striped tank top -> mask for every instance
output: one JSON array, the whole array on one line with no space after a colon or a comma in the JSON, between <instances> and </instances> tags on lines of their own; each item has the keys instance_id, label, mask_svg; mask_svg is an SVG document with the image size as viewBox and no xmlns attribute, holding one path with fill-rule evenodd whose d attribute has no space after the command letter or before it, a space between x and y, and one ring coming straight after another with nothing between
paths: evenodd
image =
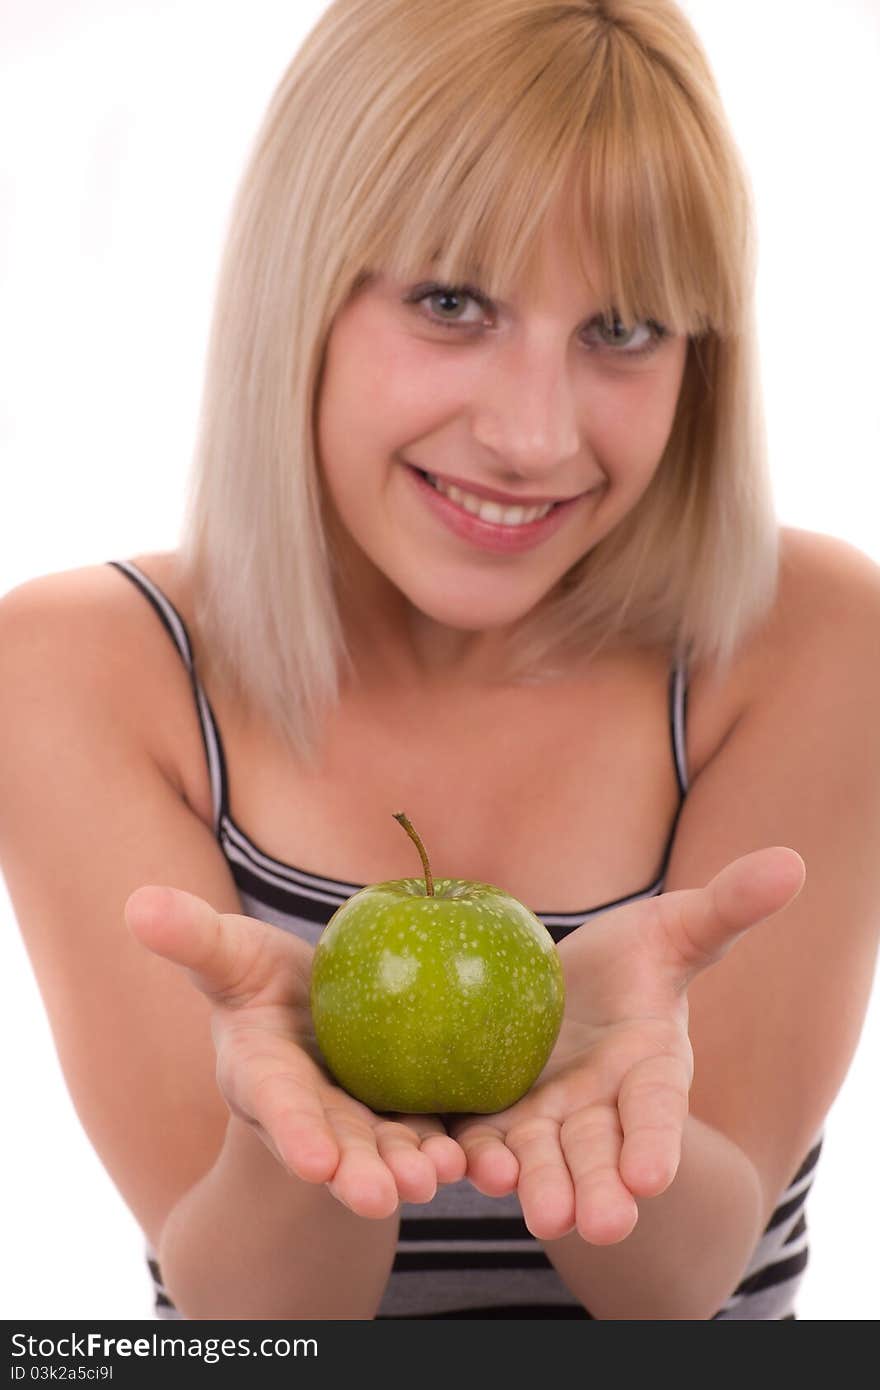
<instances>
[{"instance_id":1,"label":"striped tank top","mask_svg":"<svg viewBox=\"0 0 880 1390\"><path fill-rule=\"evenodd\" d=\"M526 1228L515 1192L499 1199L486 1197L464 1180L441 1187L427 1204L402 1203L398 1245L389 1279L376 1317L381 1318L591 1318L590 1314L566 1287L538 1241ZM227 770L220 732L196 671L188 631L178 611L152 580L130 561L107 562L129 578L155 610L187 667L200 722L213 796L213 829L238 889L243 913L294 933L314 945L336 909L364 885L330 879L282 862L257 847L230 816ZM715 1319L794 1319L794 1298L808 1260L805 1205L822 1144L820 1132L780 1200L736 1288ZM671 669L668 696L671 753L679 789L679 802L656 879L628 896L574 913L535 912L555 941L602 912L662 892L679 815L688 789L686 757L687 670L681 661ZM164 1288L155 1250L147 1242L146 1251L158 1319L182 1319Z\"/></svg>"}]
</instances>

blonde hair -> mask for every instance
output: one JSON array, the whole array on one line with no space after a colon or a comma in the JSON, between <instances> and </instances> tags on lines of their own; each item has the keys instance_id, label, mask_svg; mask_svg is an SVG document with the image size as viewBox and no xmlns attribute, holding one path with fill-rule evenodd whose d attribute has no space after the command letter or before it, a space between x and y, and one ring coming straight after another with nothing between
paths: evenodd
<instances>
[{"instance_id":1,"label":"blonde hair","mask_svg":"<svg viewBox=\"0 0 880 1390\"><path fill-rule=\"evenodd\" d=\"M274 726L303 760L312 763L324 718L354 670L338 606L339 575L316 450L316 409L326 344L335 315L373 267L407 279L433 259L439 281L461 282L479 265L481 286L493 299L530 269L544 220L561 196L570 196L573 248L582 229L599 261L603 293L625 321L654 318L690 338L676 417L660 465L636 507L517 625L505 679L543 679L565 655L597 649L606 640L655 646L723 667L772 601L776 586L778 533L767 470L753 318L755 254L750 188L701 45L679 8L666 0L333 0L292 60L271 101L234 201L217 291L197 443L180 548L193 587L202 658L219 682Z\"/></svg>"}]
</instances>

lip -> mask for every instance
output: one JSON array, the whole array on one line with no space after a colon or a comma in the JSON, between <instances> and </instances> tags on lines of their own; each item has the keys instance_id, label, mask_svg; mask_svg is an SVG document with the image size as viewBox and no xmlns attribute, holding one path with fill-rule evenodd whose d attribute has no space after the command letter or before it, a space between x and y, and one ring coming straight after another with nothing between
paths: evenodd
<instances>
[{"instance_id":1,"label":"lip","mask_svg":"<svg viewBox=\"0 0 880 1390\"><path fill-rule=\"evenodd\" d=\"M406 469L422 499L435 515L452 533L478 547L501 554L517 554L539 545L564 525L571 512L589 493L582 494L559 504L545 517L520 526L508 526L487 522L458 506L424 479L414 465L407 464Z\"/></svg>"},{"instance_id":2,"label":"lip","mask_svg":"<svg viewBox=\"0 0 880 1390\"><path fill-rule=\"evenodd\" d=\"M445 484L454 486L488 501L493 501L505 506L540 506L551 502L574 501L578 498L560 499L548 497L529 497L506 494L470 481L433 472L427 468L426 470ZM410 463L409 467L418 467ZM580 493L578 497L586 494Z\"/></svg>"}]
</instances>

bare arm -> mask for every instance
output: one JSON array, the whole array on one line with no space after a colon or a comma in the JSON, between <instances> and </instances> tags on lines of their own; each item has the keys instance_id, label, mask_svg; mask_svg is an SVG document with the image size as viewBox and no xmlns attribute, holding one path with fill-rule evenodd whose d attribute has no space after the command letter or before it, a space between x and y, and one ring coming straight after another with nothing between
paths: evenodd
<instances>
[{"instance_id":1,"label":"bare arm","mask_svg":"<svg viewBox=\"0 0 880 1390\"><path fill-rule=\"evenodd\" d=\"M801 854L807 869L804 889L778 916L746 933L724 958L694 979L688 990L689 1030L695 1065L680 1169L664 1194L638 1201L638 1222L629 1238L601 1250L570 1236L545 1246L565 1281L597 1316L627 1317L642 1272L654 1276L654 1306L674 1309L646 1316L681 1317L702 1300L701 1317L711 1317L729 1296L784 1190L818 1134L851 1063L869 999L880 927L880 741L876 713L880 696L880 570L843 544L801 534L789 541L791 572L782 575L782 618L768 631L760 695L691 789L679 822L666 882L668 892L704 884L733 858L765 845L790 845Z\"/></svg>"},{"instance_id":2,"label":"bare arm","mask_svg":"<svg viewBox=\"0 0 880 1390\"><path fill-rule=\"evenodd\" d=\"M453 1153L453 1181L464 1169L449 1138L432 1139L422 1152L419 1136L405 1126L378 1125L331 1099L309 1135L309 1119L281 1158L231 1109L218 1084L217 1008L178 959L203 949L180 916L156 911L157 893L135 894L143 884L175 884L178 904L196 905L208 936L227 913L246 926L274 980L289 981L295 1002L307 997L308 945L275 928L241 917L237 888L212 832L189 808L149 741L166 685L187 680L161 627L104 566L34 580L3 597L0 609L0 865L46 1009L64 1076L81 1122L115 1186L167 1266L162 1272L187 1314L203 1316L306 1316L305 1309L370 1317L389 1266L399 1197L426 1202L435 1190L437 1170ZM259 1035L239 1028L225 1079L236 1089L247 1038ZM125 919L132 894L141 904L139 941ZM184 933L171 957L143 947L168 945L176 930ZM276 1000L282 1043L291 1011ZM310 1058L291 1043L292 1055L308 1069ZM261 1104L269 1103L271 1084L261 1091Z\"/></svg>"},{"instance_id":3,"label":"bare arm","mask_svg":"<svg viewBox=\"0 0 880 1390\"><path fill-rule=\"evenodd\" d=\"M163 1281L176 1307L189 1319L233 1319L367 1319L375 1316L394 1258L399 1222L397 1214L378 1220L368 1220L346 1209L325 1186L302 1181L286 1172L245 1122L231 1115L222 1149L210 1170L177 1204L164 1226L158 1255Z\"/></svg>"},{"instance_id":4,"label":"bare arm","mask_svg":"<svg viewBox=\"0 0 880 1390\"><path fill-rule=\"evenodd\" d=\"M762 1207L760 1181L753 1164L742 1150L718 1130L691 1115L685 1120L681 1144L681 1159L674 1181L661 1195L638 1200L638 1220L626 1240L606 1246L587 1244L576 1230L555 1241L544 1241L545 1250L566 1284L595 1317L603 1319L689 1320L710 1318L720 1309L739 1281L761 1233Z\"/></svg>"}]
</instances>

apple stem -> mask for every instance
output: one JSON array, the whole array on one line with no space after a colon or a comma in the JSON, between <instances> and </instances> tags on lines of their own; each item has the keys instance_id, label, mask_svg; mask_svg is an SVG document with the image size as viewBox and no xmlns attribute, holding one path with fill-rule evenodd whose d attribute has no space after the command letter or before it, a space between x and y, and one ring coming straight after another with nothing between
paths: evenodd
<instances>
[{"instance_id":1,"label":"apple stem","mask_svg":"<svg viewBox=\"0 0 880 1390\"><path fill-rule=\"evenodd\" d=\"M424 871L426 890L426 896L434 896L433 880L427 855L421 839L404 812L399 813L393 813L393 818L401 824L416 845L421 858Z\"/></svg>"}]
</instances>

